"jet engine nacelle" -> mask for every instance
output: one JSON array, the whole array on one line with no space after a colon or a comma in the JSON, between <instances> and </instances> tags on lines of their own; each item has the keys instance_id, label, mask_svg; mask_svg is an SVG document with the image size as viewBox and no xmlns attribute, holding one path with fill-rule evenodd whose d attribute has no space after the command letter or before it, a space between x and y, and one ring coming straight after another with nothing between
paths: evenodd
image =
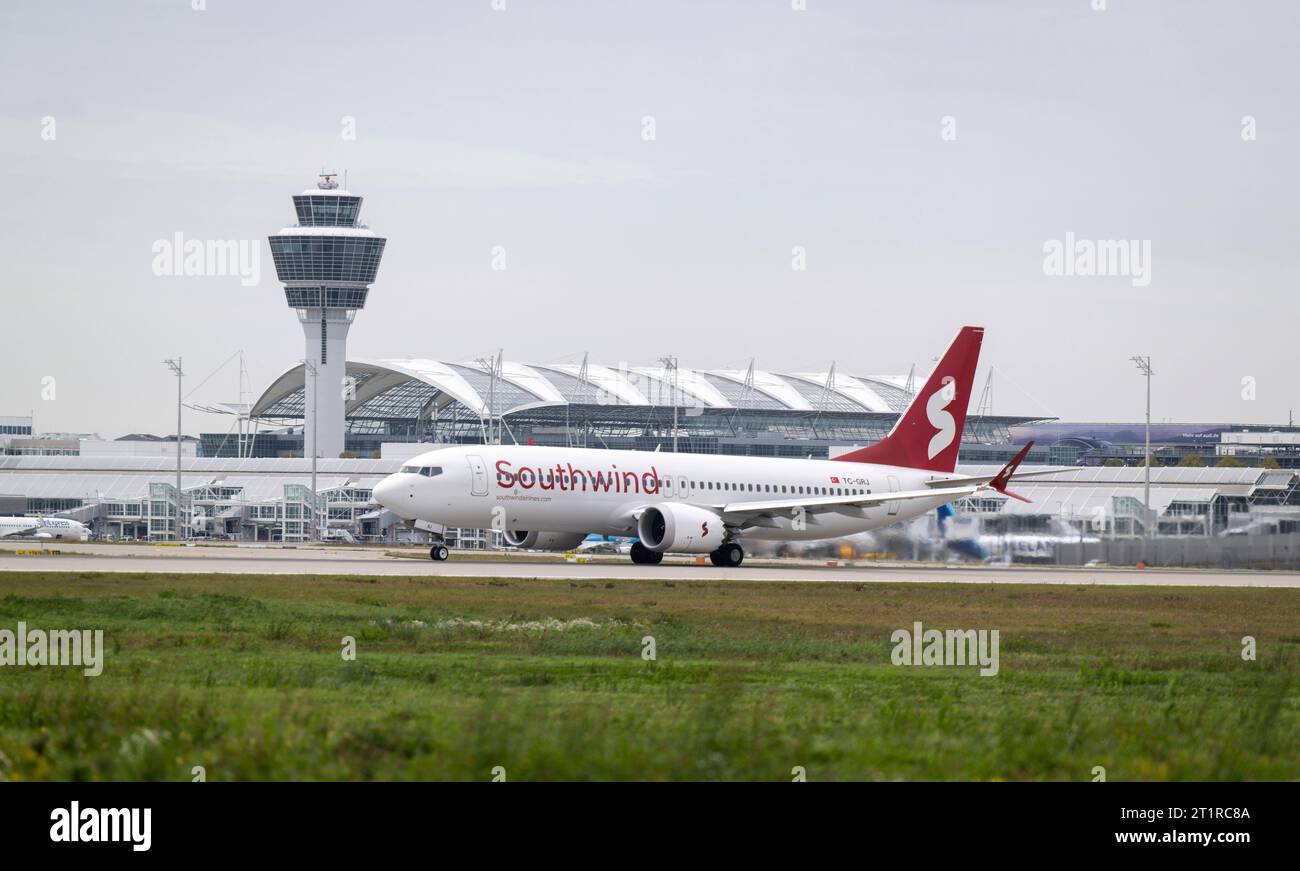
<instances>
[{"instance_id":1,"label":"jet engine nacelle","mask_svg":"<svg viewBox=\"0 0 1300 871\"><path fill-rule=\"evenodd\" d=\"M655 552L692 553L708 553L714 551L724 542L725 527L721 518L712 511L681 503L668 502L645 509L638 521L638 536L642 545Z\"/></svg>"},{"instance_id":2,"label":"jet engine nacelle","mask_svg":"<svg viewBox=\"0 0 1300 871\"><path fill-rule=\"evenodd\" d=\"M512 530L503 531L503 537L508 544L514 547L537 550L566 551L575 548L586 538L586 534L580 533L548 532Z\"/></svg>"}]
</instances>

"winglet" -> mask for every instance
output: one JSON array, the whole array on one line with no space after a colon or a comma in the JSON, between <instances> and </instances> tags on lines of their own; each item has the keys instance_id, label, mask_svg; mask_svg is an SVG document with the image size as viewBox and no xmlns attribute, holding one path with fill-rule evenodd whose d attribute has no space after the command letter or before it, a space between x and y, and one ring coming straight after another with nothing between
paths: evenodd
<instances>
[{"instance_id":1,"label":"winglet","mask_svg":"<svg viewBox=\"0 0 1300 871\"><path fill-rule=\"evenodd\" d=\"M1017 453L989 483L988 487L1007 496L1026 502L1032 502L1028 498L1005 489L1011 478L1034 444L1031 440Z\"/></svg>"}]
</instances>

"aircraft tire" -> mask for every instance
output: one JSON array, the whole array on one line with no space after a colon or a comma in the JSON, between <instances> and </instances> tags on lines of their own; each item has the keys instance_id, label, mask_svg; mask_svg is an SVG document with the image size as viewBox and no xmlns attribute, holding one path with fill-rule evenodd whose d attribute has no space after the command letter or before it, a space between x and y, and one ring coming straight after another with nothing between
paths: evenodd
<instances>
[{"instance_id":1,"label":"aircraft tire","mask_svg":"<svg viewBox=\"0 0 1300 871\"><path fill-rule=\"evenodd\" d=\"M653 565L659 564L662 560L663 554L659 552L651 550L639 542L634 542L629 553L634 564Z\"/></svg>"},{"instance_id":2,"label":"aircraft tire","mask_svg":"<svg viewBox=\"0 0 1300 871\"><path fill-rule=\"evenodd\" d=\"M721 567L738 567L742 564L744 557L744 552L742 547L737 543L732 542L721 545L711 556L717 555L714 564Z\"/></svg>"}]
</instances>

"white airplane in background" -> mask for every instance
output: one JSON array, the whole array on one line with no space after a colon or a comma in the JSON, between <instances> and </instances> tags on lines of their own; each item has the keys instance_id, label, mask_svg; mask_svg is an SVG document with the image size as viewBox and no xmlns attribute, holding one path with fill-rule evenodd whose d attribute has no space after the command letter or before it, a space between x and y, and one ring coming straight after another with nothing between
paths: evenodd
<instances>
[{"instance_id":1,"label":"white airplane in background","mask_svg":"<svg viewBox=\"0 0 1300 871\"><path fill-rule=\"evenodd\" d=\"M941 544L952 554L964 558L1009 564L1014 561L1051 560L1055 558L1057 545L1066 543L1097 544L1102 540L1098 537L1085 535L1061 520L1050 519L1051 533L1022 533L963 535L953 530L952 522L956 515L950 504L938 508L938 523Z\"/></svg>"},{"instance_id":2,"label":"white airplane in background","mask_svg":"<svg viewBox=\"0 0 1300 871\"><path fill-rule=\"evenodd\" d=\"M1032 443L1027 445L995 476L967 476L954 473L983 334L983 327L963 327L918 394L883 441L828 461L512 445L481 445L444 448L419 455L374 487L374 499L403 519L457 527L499 529L511 546L568 551L590 534L638 537L629 554L635 564L657 564L665 553L709 554L715 566L739 566L744 558L742 540L812 540L841 537L905 521L952 501L988 488L1023 500L1005 488L1012 478L1060 472L1052 469L1015 474ZM448 549L440 541L430 549L433 560L446 560Z\"/></svg>"},{"instance_id":3,"label":"white airplane in background","mask_svg":"<svg viewBox=\"0 0 1300 871\"><path fill-rule=\"evenodd\" d=\"M86 541L89 537L89 530L80 522L71 519L22 516L18 517L0 517L0 538L33 538L43 540L54 539L76 541Z\"/></svg>"}]
</instances>

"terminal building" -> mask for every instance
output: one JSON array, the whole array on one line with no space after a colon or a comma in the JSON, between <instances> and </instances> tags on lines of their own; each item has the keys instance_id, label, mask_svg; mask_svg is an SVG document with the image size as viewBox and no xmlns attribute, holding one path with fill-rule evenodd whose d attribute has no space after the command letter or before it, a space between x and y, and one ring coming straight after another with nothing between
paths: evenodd
<instances>
[{"instance_id":1,"label":"terminal building","mask_svg":"<svg viewBox=\"0 0 1300 871\"><path fill-rule=\"evenodd\" d=\"M497 358L463 362L428 359L351 360L345 365L349 399L345 401L346 456L374 457L383 443L414 442L445 444L506 443L782 457L827 458L836 446L867 444L881 439L910 401L913 379L907 376L855 376L836 371L773 373L750 366L747 370L700 370L668 364L620 368L592 363L522 363ZM279 376L254 403L249 414L256 430L202 434L201 455L213 457L304 457L304 431L310 432L308 374L300 363ZM963 438L963 457L970 462L1003 462L1015 453L1010 429L1040 420L1032 416L997 416L972 409ZM1039 462L1074 463L1075 451L1040 448L1031 459Z\"/></svg>"}]
</instances>

